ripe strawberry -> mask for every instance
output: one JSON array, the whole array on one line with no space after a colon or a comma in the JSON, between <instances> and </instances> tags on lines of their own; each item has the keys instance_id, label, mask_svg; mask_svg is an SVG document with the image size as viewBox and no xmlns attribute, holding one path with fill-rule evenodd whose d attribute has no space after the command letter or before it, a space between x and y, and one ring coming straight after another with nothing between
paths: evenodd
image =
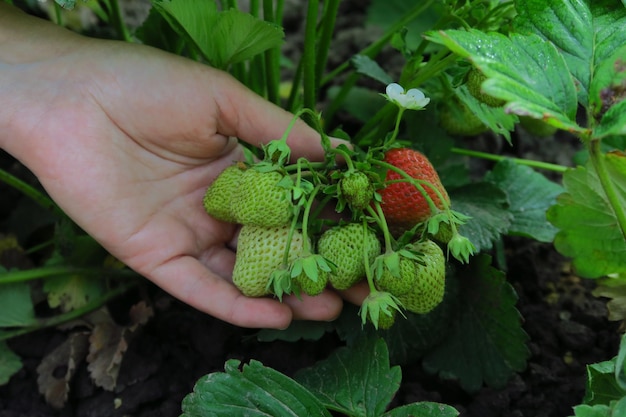
<instances>
[{"instance_id":1,"label":"ripe strawberry","mask_svg":"<svg viewBox=\"0 0 626 417\"><path fill-rule=\"evenodd\" d=\"M248 225L244 225L239 235L236 260L233 272L233 282L245 296L257 297L268 295L267 285L271 274L282 266L290 227L264 227ZM289 257L288 262L292 262L301 253L303 246L303 235L296 230L293 234L289 250Z\"/></svg>"},{"instance_id":2,"label":"ripe strawberry","mask_svg":"<svg viewBox=\"0 0 626 417\"><path fill-rule=\"evenodd\" d=\"M391 183L380 191L382 199L382 208L386 219L390 226L396 231L408 230L417 224L425 221L433 214L426 199L414 185L406 182ZM445 189L442 185L438 175L431 163L422 153L408 148L390 149L385 155L384 161L402 170L413 178L426 181L433 185L441 194L445 202L441 201L436 192L430 186L424 186L425 191L431 198L437 208L444 209L446 205L450 203L449 197ZM403 179L401 175L394 171L388 169L385 181Z\"/></svg>"},{"instance_id":3,"label":"ripe strawberry","mask_svg":"<svg viewBox=\"0 0 626 417\"><path fill-rule=\"evenodd\" d=\"M336 270L328 275L329 283L336 289L343 290L351 287L365 276L364 249L367 253L367 262L371 263L381 252L381 245L375 233L368 228L364 237L363 225L358 223L351 223L344 225L336 226L324 232L318 242L318 253L336 266Z\"/></svg>"},{"instance_id":4,"label":"ripe strawberry","mask_svg":"<svg viewBox=\"0 0 626 417\"><path fill-rule=\"evenodd\" d=\"M507 103L504 100L496 98L482 91L482 84L487 78L481 71L476 68L472 68L467 75L467 80L466 84L469 91L476 99L486 104L491 107L500 107Z\"/></svg>"},{"instance_id":5,"label":"ripe strawberry","mask_svg":"<svg viewBox=\"0 0 626 417\"><path fill-rule=\"evenodd\" d=\"M429 240L425 240L412 245L412 251L423 253L423 259L426 265L418 265L417 278L410 292L404 295L398 297L406 309L415 313L422 314L428 313L438 305L443 300L445 289L445 257L441 248L435 243Z\"/></svg>"},{"instance_id":6,"label":"ripe strawberry","mask_svg":"<svg viewBox=\"0 0 626 417\"><path fill-rule=\"evenodd\" d=\"M293 217L292 204L289 190L277 184L284 178L284 175L276 171L266 172L260 172L252 168L245 171L241 177L238 188L234 192L231 202L232 213L237 222L244 225L271 227L287 226Z\"/></svg>"},{"instance_id":7,"label":"ripe strawberry","mask_svg":"<svg viewBox=\"0 0 626 417\"><path fill-rule=\"evenodd\" d=\"M339 182L339 188L342 195L353 210L362 210L369 205L374 193L374 187L368 176L364 173L360 171L348 171L341 179Z\"/></svg>"},{"instance_id":8,"label":"ripe strawberry","mask_svg":"<svg viewBox=\"0 0 626 417\"><path fill-rule=\"evenodd\" d=\"M236 220L231 209L231 202L234 191L238 188L243 172L240 165L236 164L228 167L223 171L218 176L208 188L203 199L203 205L208 214L219 220L227 222L235 222Z\"/></svg>"},{"instance_id":9,"label":"ripe strawberry","mask_svg":"<svg viewBox=\"0 0 626 417\"><path fill-rule=\"evenodd\" d=\"M488 130L487 126L463 103L459 99L454 99L450 102L442 105L439 110L439 121L442 128L448 133L452 135L465 136L475 136Z\"/></svg>"}]
</instances>

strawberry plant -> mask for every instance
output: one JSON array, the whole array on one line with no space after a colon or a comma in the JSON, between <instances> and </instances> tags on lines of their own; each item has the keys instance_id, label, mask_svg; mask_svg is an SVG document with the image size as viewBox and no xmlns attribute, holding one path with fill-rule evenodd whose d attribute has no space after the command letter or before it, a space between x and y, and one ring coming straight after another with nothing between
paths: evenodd
<instances>
[{"instance_id":1,"label":"strawberry plant","mask_svg":"<svg viewBox=\"0 0 626 417\"><path fill-rule=\"evenodd\" d=\"M372 1L371 13L383 29L382 37L333 69L327 63L340 1L307 1L302 55L290 66L281 61L283 2L253 1L245 12L234 2L155 0L149 17L133 35L119 25L121 37L165 49L228 71L256 93L296 114L318 130L325 157L322 162L291 158L287 132L259 150L249 149L246 161L234 161L208 188L201 204L217 220L241 225L232 281L245 296L282 298L288 294L316 296L328 288L341 291L360 285L369 291L359 308L348 307L334 324L296 323L283 332L261 332L259 336L292 340L333 329L347 345L326 360L290 378L255 361L241 367L240 361L227 361L224 373L212 373L201 379L183 403L184 416L256 414L283 415L330 415L330 411L356 416L458 415L452 407L422 401L387 410L401 379L399 364L419 361L428 374L454 382L471 394L485 385L498 389L525 367L530 354L514 287L508 283L503 255L507 235L549 243L571 260L577 276L599 280L596 294L611 298L609 309L615 319L624 320L626 272L626 33L626 7L616 0L578 1L397 1L395 10L380 12L382 2ZM89 237L62 229L55 236L56 254L42 270L0 272L1 341L41 326L34 313L26 280L42 278L50 307L61 309L58 321L44 322L49 326L80 315L126 290L125 284L100 286L89 279L92 273L103 273L114 282L129 274L122 268L101 268L107 257ZM502 138L510 145L518 128L549 142L556 131L578 139L582 147L573 167L473 150L472 137ZM618 394L623 395L623 351L612 368L590 367L590 393L615 372ZM576 416L603 415L624 405L614 394L609 401L591 400L575 410ZM7 364L1 382L19 369L19 359L2 343L0 354ZM402 61L402 68L385 68L378 56L389 45ZM6 174L2 177L48 208L55 205ZM494 161L487 171L470 175L468 160ZM67 251L68 239L73 249L86 241L90 253ZM348 143L333 148L329 135L348 139ZM346 113L359 122L356 128L341 123ZM285 68L291 72L288 81L280 78ZM592 415L587 407L603 408Z\"/></svg>"}]
</instances>

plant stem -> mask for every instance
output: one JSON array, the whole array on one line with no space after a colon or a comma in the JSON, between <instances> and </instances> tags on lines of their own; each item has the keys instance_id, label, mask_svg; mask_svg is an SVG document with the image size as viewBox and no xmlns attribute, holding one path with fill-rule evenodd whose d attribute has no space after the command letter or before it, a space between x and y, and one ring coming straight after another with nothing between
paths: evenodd
<instances>
[{"instance_id":1,"label":"plant stem","mask_svg":"<svg viewBox=\"0 0 626 417\"><path fill-rule=\"evenodd\" d=\"M10 271L0 276L0 285L30 281L39 279L43 279L66 275L104 275L117 278L128 277L138 277L137 273L131 270L125 269L116 270L103 268L84 268L68 266L54 266L52 267L44 267L32 269Z\"/></svg>"},{"instance_id":2,"label":"plant stem","mask_svg":"<svg viewBox=\"0 0 626 417\"><path fill-rule=\"evenodd\" d=\"M494 154L475 151L459 148L452 148L452 152L457 154L480 158L495 161L510 160L521 165L525 165L534 168L548 170L561 173L566 172L568 168L561 165L519 158L512 158Z\"/></svg>"},{"instance_id":3,"label":"plant stem","mask_svg":"<svg viewBox=\"0 0 626 417\"><path fill-rule=\"evenodd\" d=\"M65 216L64 212L54 203L55 202L35 188L4 170L0 169L0 180L11 186L30 198L43 208L50 211L59 216Z\"/></svg>"},{"instance_id":4,"label":"plant stem","mask_svg":"<svg viewBox=\"0 0 626 417\"><path fill-rule=\"evenodd\" d=\"M317 90L316 73L316 52L317 30L316 32L319 0L309 0L308 5L305 30L304 52L302 57L303 63L303 74L304 108L315 109L316 107Z\"/></svg>"},{"instance_id":5,"label":"plant stem","mask_svg":"<svg viewBox=\"0 0 626 417\"><path fill-rule=\"evenodd\" d=\"M609 204L615 215L623 237L626 241L626 209L621 205L619 197L609 173L605 160L605 156L601 151L600 147L601 143L601 139L592 139L589 144L590 158L594 167L603 190L608 200Z\"/></svg>"},{"instance_id":6,"label":"plant stem","mask_svg":"<svg viewBox=\"0 0 626 417\"><path fill-rule=\"evenodd\" d=\"M340 0L329 0L324 3L324 13L322 19L319 40L317 47L316 76L316 80L318 84L315 88L319 88L319 81L321 80L326 67L328 54L332 37L334 31L336 18L340 2Z\"/></svg>"},{"instance_id":7,"label":"plant stem","mask_svg":"<svg viewBox=\"0 0 626 417\"><path fill-rule=\"evenodd\" d=\"M37 324L30 326L20 328L12 331L8 331L0 333L0 341L6 340L46 328L57 326L78 318L101 307L109 301L118 296L123 294L133 287L139 282L131 282L123 285L86 304L82 307L49 318L39 319Z\"/></svg>"},{"instance_id":8,"label":"plant stem","mask_svg":"<svg viewBox=\"0 0 626 417\"><path fill-rule=\"evenodd\" d=\"M267 92L267 99L271 102L275 104L279 103L279 54L280 52L278 48L271 48L265 52L265 68ZM263 0L263 8L264 18L267 22L276 23L276 17L274 16L273 5L273 0Z\"/></svg>"},{"instance_id":9,"label":"plant stem","mask_svg":"<svg viewBox=\"0 0 626 417\"><path fill-rule=\"evenodd\" d=\"M116 29L119 39L128 42L132 42L128 29L124 23L121 10L119 6L118 0L108 0L109 6L109 21L112 26Z\"/></svg>"}]
</instances>

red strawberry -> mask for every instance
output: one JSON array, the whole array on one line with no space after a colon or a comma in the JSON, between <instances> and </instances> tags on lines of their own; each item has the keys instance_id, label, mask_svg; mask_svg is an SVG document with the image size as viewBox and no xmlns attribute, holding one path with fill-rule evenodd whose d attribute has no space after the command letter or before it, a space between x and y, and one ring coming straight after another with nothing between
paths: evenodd
<instances>
[{"instance_id":1,"label":"red strawberry","mask_svg":"<svg viewBox=\"0 0 626 417\"><path fill-rule=\"evenodd\" d=\"M433 214L427 201L415 185L407 182L399 182L389 184L379 192L382 198L382 207L386 220L393 229L398 231L407 230L420 223L429 219ZM445 204L439 197L434 189L426 184L422 186L437 208L443 209L450 204L450 199L445 189L442 185L438 175L431 163L421 152L406 148L396 148L388 151L385 155L384 161L402 170L411 177L419 180L426 181L442 194ZM400 174L390 169L386 175L386 182L403 179Z\"/></svg>"}]
</instances>

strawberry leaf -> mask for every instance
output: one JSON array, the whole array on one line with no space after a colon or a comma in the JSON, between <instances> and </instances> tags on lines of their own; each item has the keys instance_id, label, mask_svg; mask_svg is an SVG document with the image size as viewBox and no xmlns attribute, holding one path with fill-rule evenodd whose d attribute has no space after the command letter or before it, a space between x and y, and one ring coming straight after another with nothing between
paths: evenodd
<instances>
[{"instance_id":1,"label":"strawberry leaf","mask_svg":"<svg viewBox=\"0 0 626 417\"><path fill-rule=\"evenodd\" d=\"M26 283L13 283L9 284L0 284L0 327L7 327L28 326L36 324L34 309L30 293L30 286ZM1 280L3 270L6 272L0 265L0 278Z\"/></svg>"},{"instance_id":2,"label":"strawberry leaf","mask_svg":"<svg viewBox=\"0 0 626 417\"><path fill-rule=\"evenodd\" d=\"M623 46L607 59L599 65L594 75L590 89L590 104L594 117L599 120L599 125L594 128L593 137L598 139L613 135L626 135L626 46Z\"/></svg>"},{"instance_id":3,"label":"strawberry leaf","mask_svg":"<svg viewBox=\"0 0 626 417\"><path fill-rule=\"evenodd\" d=\"M574 132L584 132L583 128L576 123L577 98L575 84L563 57L554 45L535 34L523 35L513 33L508 37L496 32L487 34L476 30L451 30L427 33L427 39L446 46L455 53L472 61L488 78L482 85L483 90L488 94L506 101L505 111L519 115L524 115L543 120L557 127Z\"/></svg>"},{"instance_id":4,"label":"strawberry leaf","mask_svg":"<svg viewBox=\"0 0 626 417\"><path fill-rule=\"evenodd\" d=\"M73 274L47 278L44 282L43 290L47 293L48 303L51 308L55 308L59 307L64 311L68 311L82 307L91 301L101 296L105 291L105 281L101 276L96 276Z\"/></svg>"},{"instance_id":5,"label":"strawberry leaf","mask_svg":"<svg viewBox=\"0 0 626 417\"><path fill-rule=\"evenodd\" d=\"M431 402L420 402L406 405L396 408L382 415L382 417L454 417L459 415L459 412L451 406L443 404Z\"/></svg>"},{"instance_id":6,"label":"strawberry leaf","mask_svg":"<svg viewBox=\"0 0 626 417\"><path fill-rule=\"evenodd\" d=\"M191 0L158 0L152 4L179 34L197 48L212 65L221 69L226 69L229 65L244 61L271 48L277 47L281 45L284 34L280 27L258 19L249 14L233 9L219 12L215 1Z\"/></svg>"},{"instance_id":7,"label":"strawberry leaf","mask_svg":"<svg viewBox=\"0 0 626 417\"><path fill-rule=\"evenodd\" d=\"M182 403L183 417L193 417L219 415L242 416L302 416L309 415L330 417L330 414L315 396L301 385L292 379L271 368L266 367L257 361L253 361L239 369L240 361L232 359L225 363L225 372L212 373L201 378L196 384L192 393L186 396Z\"/></svg>"},{"instance_id":8,"label":"strawberry leaf","mask_svg":"<svg viewBox=\"0 0 626 417\"><path fill-rule=\"evenodd\" d=\"M504 274L491 266L491 257L487 255L479 255L467 266L459 268L457 272L461 286L456 315L448 326L448 337L424 358L424 366L427 371L439 374L442 378L458 380L462 388L469 392L476 392L484 383L495 388L503 387L513 374L525 368L529 352L525 344L528 338L522 328L520 315L514 305L518 298L513 288L506 282Z\"/></svg>"},{"instance_id":9,"label":"strawberry leaf","mask_svg":"<svg viewBox=\"0 0 626 417\"><path fill-rule=\"evenodd\" d=\"M7 345L5 341L0 341L0 386L8 383L12 375L13 375L21 369L23 365L21 360L19 356L14 353Z\"/></svg>"},{"instance_id":10,"label":"strawberry leaf","mask_svg":"<svg viewBox=\"0 0 626 417\"><path fill-rule=\"evenodd\" d=\"M468 238L475 247L475 253L492 248L494 240L507 231L511 225L512 215L508 210L509 203L505 192L491 183L483 182L472 184L449 190L449 194L452 201L452 208L472 218L459 227L460 234Z\"/></svg>"},{"instance_id":11,"label":"strawberry leaf","mask_svg":"<svg viewBox=\"0 0 626 417\"><path fill-rule=\"evenodd\" d=\"M558 197L557 203L548 210L547 216L549 221L560 229L555 239L555 246L560 253L573 258L573 265L579 275L588 278L596 278L609 274L626 272L626 232L620 228L619 216L625 216L623 211L626 205L626 157L620 152L597 156L604 160L612 184L616 192L620 207L615 207L610 204L606 191L602 186L595 170L591 165L570 170L564 174L563 181L567 192ZM617 214L616 209L623 212Z\"/></svg>"},{"instance_id":12,"label":"strawberry leaf","mask_svg":"<svg viewBox=\"0 0 626 417\"><path fill-rule=\"evenodd\" d=\"M614 29L626 26L626 9L616 5L614 0L598 0L590 1L568 0L522 0L515 2L518 15L514 23L518 32L533 33L551 42L559 49L576 81L578 89L578 99L585 107L589 101L587 97L597 65L606 59L616 48L620 47L626 43L626 31Z\"/></svg>"},{"instance_id":13,"label":"strawberry leaf","mask_svg":"<svg viewBox=\"0 0 626 417\"><path fill-rule=\"evenodd\" d=\"M381 338L362 339L349 348L345 347L337 350L329 358L297 373L295 379L310 390L328 408L355 417L376 417L383 414L399 387L401 379L401 370L399 366L390 367L387 346ZM309 412L305 415L315 415Z\"/></svg>"},{"instance_id":14,"label":"strawberry leaf","mask_svg":"<svg viewBox=\"0 0 626 417\"><path fill-rule=\"evenodd\" d=\"M495 184L507 193L510 205L509 212L513 215L508 234L527 236L542 242L552 242L558 230L546 220L546 211L556 201L556 197L564 191L561 186L550 181L545 177L527 166L519 165L512 161L505 160L498 163L491 172L484 179Z\"/></svg>"}]
</instances>

